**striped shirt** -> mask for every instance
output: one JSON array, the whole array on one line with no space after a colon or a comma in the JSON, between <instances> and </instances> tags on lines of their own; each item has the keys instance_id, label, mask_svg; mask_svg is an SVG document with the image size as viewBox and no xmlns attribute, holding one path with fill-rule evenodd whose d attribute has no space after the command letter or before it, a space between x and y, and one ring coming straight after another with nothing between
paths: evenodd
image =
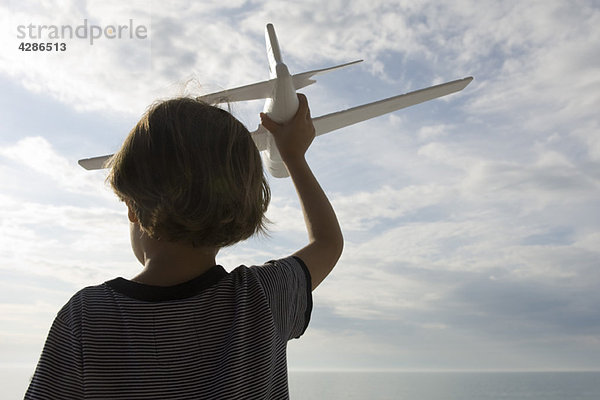
<instances>
[{"instance_id":1,"label":"striped shirt","mask_svg":"<svg viewBox=\"0 0 600 400\"><path fill-rule=\"evenodd\" d=\"M228 273L220 266L215 266L201 276L180 285L169 287L150 286L119 278L80 291L59 311L50 330L36 370L24 399L281 399L289 398L287 375L286 344L289 339L301 337L307 327L312 309L310 274L303 262L297 257L289 257L259 266L241 266Z\"/></svg>"}]
</instances>

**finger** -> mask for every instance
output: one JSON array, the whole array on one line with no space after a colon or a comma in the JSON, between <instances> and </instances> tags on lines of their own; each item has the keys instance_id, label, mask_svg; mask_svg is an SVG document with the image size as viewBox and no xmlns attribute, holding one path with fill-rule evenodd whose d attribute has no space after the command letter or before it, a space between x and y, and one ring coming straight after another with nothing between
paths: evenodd
<instances>
[{"instance_id":1,"label":"finger","mask_svg":"<svg viewBox=\"0 0 600 400\"><path fill-rule=\"evenodd\" d=\"M311 114L309 105L307 97L303 94L302 93L298 93L298 98L300 103L300 107L298 108L302 107L303 109L304 117L308 120L312 119L311 118Z\"/></svg>"},{"instance_id":2,"label":"finger","mask_svg":"<svg viewBox=\"0 0 600 400\"><path fill-rule=\"evenodd\" d=\"M297 117L306 119L310 118L310 111L308 108L308 103L307 99L305 95L301 93L297 93L297 96L299 101L299 105L297 113Z\"/></svg>"},{"instance_id":3,"label":"finger","mask_svg":"<svg viewBox=\"0 0 600 400\"><path fill-rule=\"evenodd\" d=\"M299 109L304 111L307 107L308 109L308 101L305 95L301 93L297 93L297 95L299 102Z\"/></svg>"},{"instance_id":4,"label":"finger","mask_svg":"<svg viewBox=\"0 0 600 400\"><path fill-rule=\"evenodd\" d=\"M261 124L269 131L272 133L277 133L281 129L281 125L272 120L269 116L263 113L260 113Z\"/></svg>"}]
</instances>

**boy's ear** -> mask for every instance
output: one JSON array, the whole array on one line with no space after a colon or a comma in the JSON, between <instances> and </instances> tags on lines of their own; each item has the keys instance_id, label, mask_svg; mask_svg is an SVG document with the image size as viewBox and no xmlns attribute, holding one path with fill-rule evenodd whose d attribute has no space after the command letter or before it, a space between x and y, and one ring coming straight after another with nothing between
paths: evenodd
<instances>
[{"instance_id":1,"label":"boy's ear","mask_svg":"<svg viewBox=\"0 0 600 400\"><path fill-rule=\"evenodd\" d=\"M132 209L131 204L130 206L129 202L126 202L128 210L128 218L130 222L134 223L138 223L138 220L135 214Z\"/></svg>"}]
</instances>

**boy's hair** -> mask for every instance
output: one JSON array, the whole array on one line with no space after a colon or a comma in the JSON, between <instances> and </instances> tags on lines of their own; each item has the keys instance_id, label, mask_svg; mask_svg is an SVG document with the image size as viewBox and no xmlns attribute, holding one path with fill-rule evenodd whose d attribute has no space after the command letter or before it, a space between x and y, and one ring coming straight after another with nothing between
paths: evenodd
<instances>
[{"instance_id":1,"label":"boy's hair","mask_svg":"<svg viewBox=\"0 0 600 400\"><path fill-rule=\"evenodd\" d=\"M183 97L155 103L145 114L128 135L121 148L111 159L108 180L117 195L131 207L143 231L154 238L183 243L198 247L221 247L231 245L247 238L258 232L265 232L266 219L264 215L270 200L270 190L264 174L260 155L247 128L227 111L192 98Z\"/></svg>"}]
</instances>

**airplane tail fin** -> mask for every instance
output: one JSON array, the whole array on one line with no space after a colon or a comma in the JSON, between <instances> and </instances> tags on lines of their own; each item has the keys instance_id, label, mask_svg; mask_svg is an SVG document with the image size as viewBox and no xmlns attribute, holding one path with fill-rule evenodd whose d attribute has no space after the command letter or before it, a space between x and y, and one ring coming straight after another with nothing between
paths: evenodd
<instances>
[{"instance_id":1,"label":"airplane tail fin","mask_svg":"<svg viewBox=\"0 0 600 400\"><path fill-rule=\"evenodd\" d=\"M281 52L276 34L273 25L270 23L266 25L265 34L267 53L269 62L270 74L271 78L276 78L276 66L283 63L282 59Z\"/></svg>"}]
</instances>

